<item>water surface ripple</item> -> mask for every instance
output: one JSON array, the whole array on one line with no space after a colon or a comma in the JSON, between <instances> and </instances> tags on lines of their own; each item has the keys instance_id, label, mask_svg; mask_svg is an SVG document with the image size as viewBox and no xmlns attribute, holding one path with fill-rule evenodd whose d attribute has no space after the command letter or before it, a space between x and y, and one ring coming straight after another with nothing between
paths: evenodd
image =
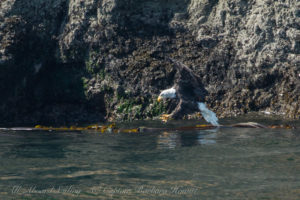
<instances>
[{"instance_id":1,"label":"water surface ripple","mask_svg":"<svg viewBox=\"0 0 300 200\"><path fill-rule=\"evenodd\" d=\"M290 130L238 128L221 129L212 130L139 133L107 133L103 134L94 132L0 131L0 158L1 162L0 171L0 199L273 199L300 199L300 135L299 130Z\"/></svg>"}]
</instances>

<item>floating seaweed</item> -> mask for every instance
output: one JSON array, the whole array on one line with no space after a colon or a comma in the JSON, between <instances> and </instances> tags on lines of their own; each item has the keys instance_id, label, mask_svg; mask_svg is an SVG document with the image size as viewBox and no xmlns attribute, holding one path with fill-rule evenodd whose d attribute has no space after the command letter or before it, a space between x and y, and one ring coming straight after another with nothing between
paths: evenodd
<instances>
[{"instance_id":1,"label":"floating seaweed","mask_svg":"<svg viewBox=\"0 0 300 200\"><path fill-rule=\"evenodd\" d=\"M24 127L8 128L0 128L0 130L4 130L25 131L39 130L48 131L62 131L66 132L79 131L93 131L101 133L140 133L144 132L163 131L186 131L201 130L205 130L221 128L252 128L275 129L296 129L296 127L287 124L281 125L274 125L266 126L258 123L252 122L246 122L244 123L239 123L230 125L226 125L216 126L209 124L199 124L194 126L172 127L161 127L157 128L151 127L145 127L129 128L129 129L117 127L115 123L107 125L100 125L96 124L85 126L75 126L65 127L67 126L59 127L45 126L41 125L37 125L33 128Z\"/></svg>"}]
</instances>

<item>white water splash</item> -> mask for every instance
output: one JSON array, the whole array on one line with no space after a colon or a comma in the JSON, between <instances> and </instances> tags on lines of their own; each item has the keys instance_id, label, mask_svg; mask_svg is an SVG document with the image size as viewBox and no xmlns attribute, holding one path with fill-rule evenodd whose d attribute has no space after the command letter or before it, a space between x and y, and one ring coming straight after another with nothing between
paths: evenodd
<instances>
[{"instance_id":1,"label":"white water splash","mask_svg":"<svg viewBox=\"0 0 300 200\"><path fill-rule=\"evenodd\" d=\"M198 102L198 107L201 113L205 120L215 126L220 126L219 122L218 124L218 119L215 113L207 108L205 104L206 103Z\"/></svg>"}]
</instances>

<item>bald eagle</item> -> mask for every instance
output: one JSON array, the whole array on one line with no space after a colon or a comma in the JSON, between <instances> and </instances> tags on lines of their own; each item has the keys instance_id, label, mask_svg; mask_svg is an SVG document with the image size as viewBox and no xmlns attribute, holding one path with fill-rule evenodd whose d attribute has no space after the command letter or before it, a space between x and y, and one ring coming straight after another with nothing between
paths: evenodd
<instances>
[{"instance_id":1,"label":"bald eagle","mask_svg":"<svg viewBox=\"0 0 300 200\"><path fill-rule=\"evenodd\" d=\"M176 99L179 101L177 105L173 111L168 115L163 115L164 119L169 118L177 119L182 117L187 114L193 113L196 111L200 111L205 120L215 126L219 126L218 119L216 116L216 114L209 110L203 102L207 93L207 92L202 83L200 77L195 74L192 70L185 65L173 59L169 59L175 66L177 71L177 75L175 79L174 84L171 88L164 90L159 94L157 101L161 101L163 99Z\"/></svg>"}]
</instances>

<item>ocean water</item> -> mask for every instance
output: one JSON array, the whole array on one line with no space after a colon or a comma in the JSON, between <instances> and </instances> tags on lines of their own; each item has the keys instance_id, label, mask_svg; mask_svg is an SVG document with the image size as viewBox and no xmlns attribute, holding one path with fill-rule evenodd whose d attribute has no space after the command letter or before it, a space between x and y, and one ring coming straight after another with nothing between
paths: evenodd
<instances>
[{"instance_id":1,"label":"ocean water","mask_svg":"<svg viewBox=\"0 0 300 200\"><path fill-rule=\"evenodd\" d=\"M101 133L90 131L63 132L55 131L0 131L1 138L0 143L0 199L171 199L288 199L300 199L300 134L299 129L264 129L242 128L220 128L211 130L155 132L143 133ZM152 127L165 126L181 126L194 125L200 123L195 121L172 121L168 124L162 124L158 122L136 122L119 125L125 127L148 126ZM220 124L230 124L239 121L255 120L264 124L288 123L299 127L300 123L296 121L284 122L280 120L254 118L256 119L233 119L221 120Z\"/></svg>"}]
</instances>

